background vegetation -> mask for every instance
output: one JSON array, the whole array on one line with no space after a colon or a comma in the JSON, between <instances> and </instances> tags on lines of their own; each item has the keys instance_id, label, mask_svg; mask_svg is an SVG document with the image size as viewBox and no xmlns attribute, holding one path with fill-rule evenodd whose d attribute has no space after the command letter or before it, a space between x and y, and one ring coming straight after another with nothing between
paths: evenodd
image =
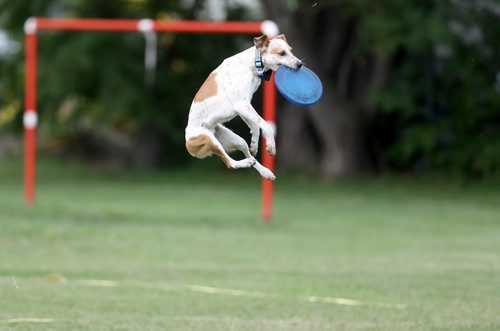
<instances>
[{"instance_id":1,"label":"background vegetation","mask_svg":"<svg viewBox=\"0 0 500 331\"><path fill-rule=\"evenodd\" d=\"M474 2L457 0L400 2L395 0L359 1L298 1L262 0L259 6L248 7L230 2L219 3L226 19L255 19L272 18L278 22L299 56L304 57L307 65L320 74L325 86L325 95L322 102L309 110L299 109L281 101L279 112L278 162L283 168L312 171L326 177L339 177L386 171L405 172L443 172L475 178L497 176L500 168L500 49L496 36L500 35L500 4L493 0ZM103 33L45 32L40 34L39 99L41 147L53 152L83 156L91 160L114 164L131 164L142 167L169 166L191 162L184 150L183 131L191 99L206 76L223 58L252 45L248 37L161 34L158 38L158 63L153 84L145 84L143 35L137 34ZM23 79L23 42L22 25L28 16L182 19L210 19L209 1L148 1L0 0L0 24L14 43L12 49L0 57L0 135L21 130ZM236 123L236 131L242 129L241 123Z\"/></svg>"}]
</instances>

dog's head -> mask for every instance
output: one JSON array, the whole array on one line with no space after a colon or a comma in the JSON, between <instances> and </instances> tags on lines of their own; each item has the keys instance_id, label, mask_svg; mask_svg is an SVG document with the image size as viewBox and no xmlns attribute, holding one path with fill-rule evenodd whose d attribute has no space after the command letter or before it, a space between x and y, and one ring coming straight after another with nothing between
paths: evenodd
<instances>
[{"instance_id":1,"label":"dog's head","mask_svg":"<svg viewBox=\"0 0 500 331\"><path fill-rule=\"evenodd\" d=\"M261 54L266 69L276 70L283 65L293 69L298 69L303 65L302 61L293 55L292 48L287 42L285 36L281 34L272 39L268 39L266 35L254 38L254 45Z\"/></svg>"}]
</instances>

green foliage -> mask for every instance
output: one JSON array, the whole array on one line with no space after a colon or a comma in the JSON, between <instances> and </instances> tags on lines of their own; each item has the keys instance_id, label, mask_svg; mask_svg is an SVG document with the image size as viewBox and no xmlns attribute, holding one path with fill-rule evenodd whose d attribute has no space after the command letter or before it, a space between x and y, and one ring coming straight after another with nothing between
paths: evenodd
<instances>
[{"instance_id":1,"label":"green foliage","mask_svg":"<svg viewBox=\"0 0 500 331\"><path fill-rule=\"evenodd\" d=\"M498 142L500 138L500 50L498 39L500 34L499 13L500 3L494 0L481 2L416 0L406 1L390 0L362 1L331 0L321 2L321 8L333 10L350 23L351 39L360 38L355 50L358 63L369 63L370 59L381 54L390 56L392 62L387 73L388 81L383 90L374 92L371 100L377 109L373 131L378 139L386 168L402 171L445 171L467 176L492 176L500 173L500 151ZM366 69L365 76L369 77L370 72Z\"/></svg>"},{"instance_id":2,"label":"green foliage","mask_svg":"<svg viewBox=\"0 0 500 331\"><path fill-rule=\"evenodd\" d=\"M370 61L375 54L389 54L392 59L388 82L383 91L372 96L377 109L374 131L379 139L384 163L399 171L449 171L466 176L488 176L500 173L500 81L498 77L500 58L497 1L485 1L481 3L463 1L335 0L311 2L305 1L285 1L288 8L307 8L320 11L334 10L339 20L348 21L343 38L356 38L354 56L360 70L368 70ZM85 127L101 127L133 138L150 131L161 144L162 155L176 155L169 160L182 160L188 154L184 152L183 131L191 99L207 74L224 58L249 44L247 39L232 37L162 34L158 35L158 59L155 84L147 88L144 83L144 38L139 33L44 32L39 34L39 107L42 133L46 136L67 136ZM191 7L182 5L183 1L63 0L0 0L0 23L14 40L23 45L22 25L28 16L44 16L130 18L195 18L205 1L193 1ZM20 128L23 93L23 50L0 57L0 132ZM247 14L242 9L229 13L232 19L244 18Z\"/></svg>"},{"instance_id":3,"label":"green foliage","mask_svg":"<svg viewBox=\"0 0 500 331\"><path fill-rule=\"evenodd\" d=\"M497 13L472 4L458 4L454 2L439 2L425 7L418 3L405 2L406 9L387 19L371 16L367 19L368 40L374 41L373 36L381 35L388 40L377 43L395 51L395 66L388 85L382 93L374 97L379 109L377 126L385 150L386 162L391 166L403 170L443 170L471 176L486 176L500 173L500 150L498 142L500 138L500 89L495 79L499 69L500 55L497 38L500 33ZM390 24L393 20L400 24Z\"/></svg>"}]
</instances>

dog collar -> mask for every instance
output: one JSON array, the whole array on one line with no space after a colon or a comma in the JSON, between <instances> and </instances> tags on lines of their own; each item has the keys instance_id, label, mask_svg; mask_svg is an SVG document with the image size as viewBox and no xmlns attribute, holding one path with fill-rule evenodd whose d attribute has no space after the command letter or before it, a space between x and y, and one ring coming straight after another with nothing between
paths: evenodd
<instances>
[{"instance_id":1,"label":"dog collar","mask_svg":"<svg viewBox=\"0 0 500 331\"><path fill-rule=\"evenodd\" d=\"M258 76L262 79L269 81L271 77L272 73L272 70L264 70L264 65L260 51L256 48L255 57L255 66L257 70Z\"/></svg>"}]
</instances>

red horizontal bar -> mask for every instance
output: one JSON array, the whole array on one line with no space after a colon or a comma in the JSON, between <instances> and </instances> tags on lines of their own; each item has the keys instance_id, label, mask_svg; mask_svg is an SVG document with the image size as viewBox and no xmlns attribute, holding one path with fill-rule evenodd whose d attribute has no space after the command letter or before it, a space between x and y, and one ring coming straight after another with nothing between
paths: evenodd
<instances>
[{"instance_id":1,"label":"red horizontal bar","mask_svg":"<svg viewBox=\"0 0 500 331\"><path fill-rule=\"evenodd\" d=\"M205 21L155 21L155 30L158 31L179 32L184 33L194 33L198 32L209 33L240 33L257 34L261 33L261 22L248 22L226 21L217 22Z\"/></svg>"},{"instance_id":2,"label":"red horizontal bar","mask_svg":"<svg viewBox=\"0 0 500 331\"><path fill-rule=\"evenodd\" d=\"M139 20L111 19L61 19L41 18L37 18L36 21L37 25L37 29L42 30L90 30L113 31L138 31L138 24Z\"/></svg>"},{"instance_id":3,"label":"red horizontal bar","mask_svg":"<svg viewBox=\"0 0 500 331\"><path fill-rule=\"evenodd\" d=\"M227 21L216 22L212 21L200 21L188 20L184 21L168 20L152 20L154 31L188 33L238 33L261 34L261 22L249 22ZM86 31L90 30L101 31L138 31L138 27L140 20L136 19L69 19L47 18L36 18L37 30L77 30Z\"/></svg>"}]
</instances>

